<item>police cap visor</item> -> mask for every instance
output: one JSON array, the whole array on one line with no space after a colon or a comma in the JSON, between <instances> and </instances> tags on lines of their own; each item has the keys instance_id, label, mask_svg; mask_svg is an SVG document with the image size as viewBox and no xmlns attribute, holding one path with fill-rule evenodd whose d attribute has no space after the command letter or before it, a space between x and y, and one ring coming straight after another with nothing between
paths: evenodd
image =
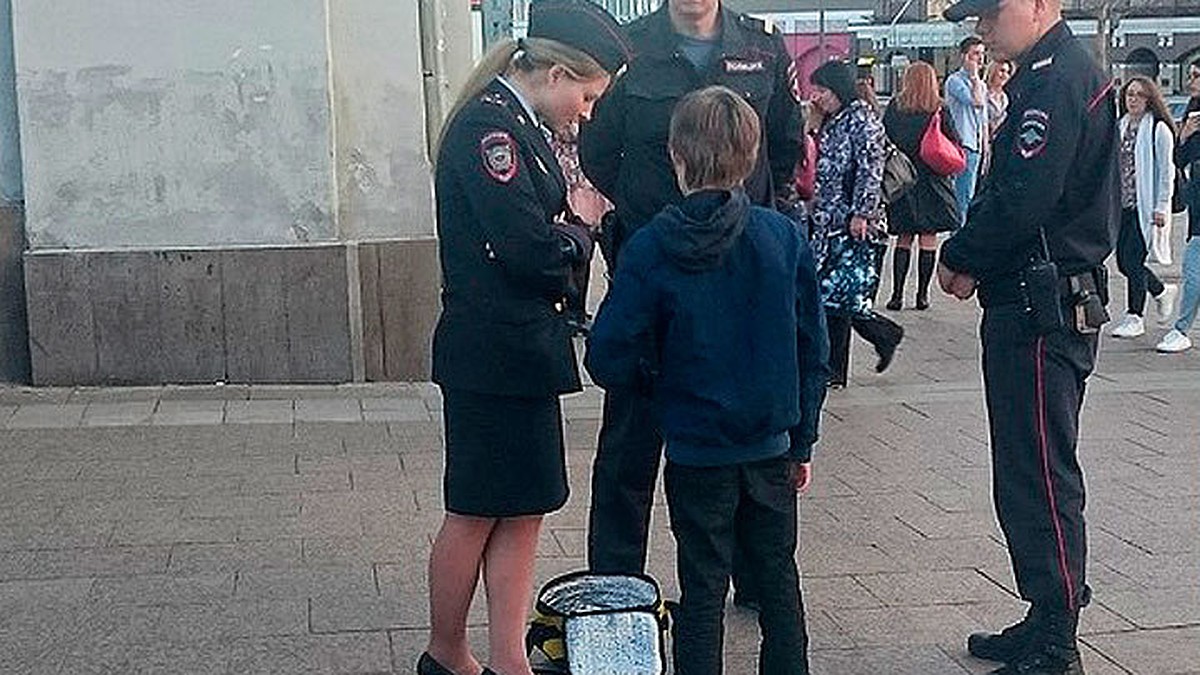
<instances>
[{"instance_id":1,"label":"police cap visor","mask_svg":"<svg viewBox=\"0 0 1200 675\"><path fill-rule=\"evenodd\" d=\"M947 21L958 22L971 17L977 17L998 10L1002 0L961 0L944 11L943 16Z\"/></svg>"}]
</instances>

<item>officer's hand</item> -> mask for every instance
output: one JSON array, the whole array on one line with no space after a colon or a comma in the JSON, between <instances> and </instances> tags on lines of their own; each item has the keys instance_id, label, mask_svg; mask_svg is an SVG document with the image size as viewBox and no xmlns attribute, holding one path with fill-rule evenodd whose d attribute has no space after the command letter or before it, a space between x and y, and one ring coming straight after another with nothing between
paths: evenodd
<instances>
[{"instance_id":1,"label":"officer's hand","mask_svg":"<svg viewBox=\"0 0 1200 675\"><path fill-rule=\"evenodd\" d=\"M977 284L972 276L951 270L943 264L939 263L938 268L938 278L939 284L943 291L961 300L967 300L974 294Z\"/></svg>"},{"instance_id":2,"label":"officer's hand","mask_svg":"<svg viewBox=\"0 0 1200 675\"><path fill-rule=\"evenodd\" d=\"M1157 227L1161 228L1166 226L1167 222L1166 214L1159 212L1154 212L1152 216L1154 225Z\"/></svg>"},{"instance_id":3,"label":"officer's hand","mask_svg":"<svg viewBox=\"0 0 1200 675\"><path fill-rule=\"evenodd\" d=\"M812 471L811 462L791 462L789 466L789 479L795 490L799 493L804 493L809 489L812 479Z\"/></svg>"},{"instance_id":4,"label":"officer's hand","mask_svg":"<svg viewBox=\"0 0 1200 675\"><path fill-rule=\"evenodd\" d=\"M849 233L852 238L859 240L866 239L869 231L869 225L866 219L860 216L853 216L849 223Z\"/></svg>"}]
</instances>

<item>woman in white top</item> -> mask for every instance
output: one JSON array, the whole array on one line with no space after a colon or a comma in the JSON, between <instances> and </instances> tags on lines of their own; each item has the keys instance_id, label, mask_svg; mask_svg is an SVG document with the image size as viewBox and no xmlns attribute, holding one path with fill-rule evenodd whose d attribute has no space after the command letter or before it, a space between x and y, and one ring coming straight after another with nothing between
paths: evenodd
<instances>
[{"instance_id":1,"label":"woman in white top","mask_svg":"<svg viewBox=\"0 0 1200 675\"><path fill-rule=\"evenodd\" d=\"M1160 90L1151 79L1135 75L1124 87L1120 101L1122 116L1119 123L1120 135L1121 223L1117 246L1118 269L1127 279L1127 314L1112 331L1113 337L1134 338L1146 333L1143 317L1147 292L1154 297L1159 321L1167 320L1172 312L1177 286L1163 284L1145 264L1149 254L1156 262L1170 264L1169 229L1175 170L1173 158L1175 127Z\"/></svg>"},{"instance_id":2,"label":"woman in white top","mask_svg":"<svg viewBox=\"0 0 1200 675\"><path fill-rule=\"evenodd\" d=\"M1004 88L1013 75L1013 64L1009 61L995 61L988 68L986 77L987 89L987 103L989 134L994 136L998 128L1006 120L1009 101L1008 96Z\"/></svg>"}]
</instances>

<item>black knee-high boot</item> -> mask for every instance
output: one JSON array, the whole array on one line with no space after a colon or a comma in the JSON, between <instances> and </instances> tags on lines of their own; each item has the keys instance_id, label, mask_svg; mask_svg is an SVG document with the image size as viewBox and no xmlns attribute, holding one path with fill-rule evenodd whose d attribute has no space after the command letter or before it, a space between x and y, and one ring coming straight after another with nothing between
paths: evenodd
<instances>
[{"instance_id":1,"label":"black knee-high boot","mask_svg":"<svg viewBox=\"0 0 1200 675\"><path fill-rule=\"evenodd\" d=\"M898 244L893 253L893 275L892 295L886 306L887 310L896 311L902 309L905 282L910 264L911 253L910 249L902 248Z\"/></svg>"},{"instance_id":2,"label":"black knee-high boot","mask_svg":"<svg viewBox=\"0 0 1200 675\"><path fill-rule=\"evenodd\" d=\"M929 308L929 288L936 264L936 251L932 250L920 250L918 260L918 291L916 305L917 310L925 310Z\"/></svg>"}]
</instances>

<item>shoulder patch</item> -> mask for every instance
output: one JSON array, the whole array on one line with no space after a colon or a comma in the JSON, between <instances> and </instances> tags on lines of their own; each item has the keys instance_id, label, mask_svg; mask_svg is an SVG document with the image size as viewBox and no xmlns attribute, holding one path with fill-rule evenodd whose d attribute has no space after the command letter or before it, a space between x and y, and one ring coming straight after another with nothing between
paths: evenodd
<instances>
[{"instance_id":1,"label":"shoulder patch","mask_svg":"<svg viewBox=\"0 0 1200 675\"><path fill-rule=\"evenodd\" d=\"M490 177L501 183L507 184L516 176L518 167L516 142L508 132L502 131L494 131L485 135L480 142L480 152L484 167Z\"/></svg>"},{"instance_id":2,"label":"shoulder patch","mask_svg":"<svg viewBox=\"0 0 1200 675\"><path fill-rule=\"evenodd\" d=\"M1017 136L1017 152L1022 158L1027 160L1039 156L1046 149L1050 127L1050 115L1041 109L1027 109L1022 115Z\"/></svg>"}]
</instances>

